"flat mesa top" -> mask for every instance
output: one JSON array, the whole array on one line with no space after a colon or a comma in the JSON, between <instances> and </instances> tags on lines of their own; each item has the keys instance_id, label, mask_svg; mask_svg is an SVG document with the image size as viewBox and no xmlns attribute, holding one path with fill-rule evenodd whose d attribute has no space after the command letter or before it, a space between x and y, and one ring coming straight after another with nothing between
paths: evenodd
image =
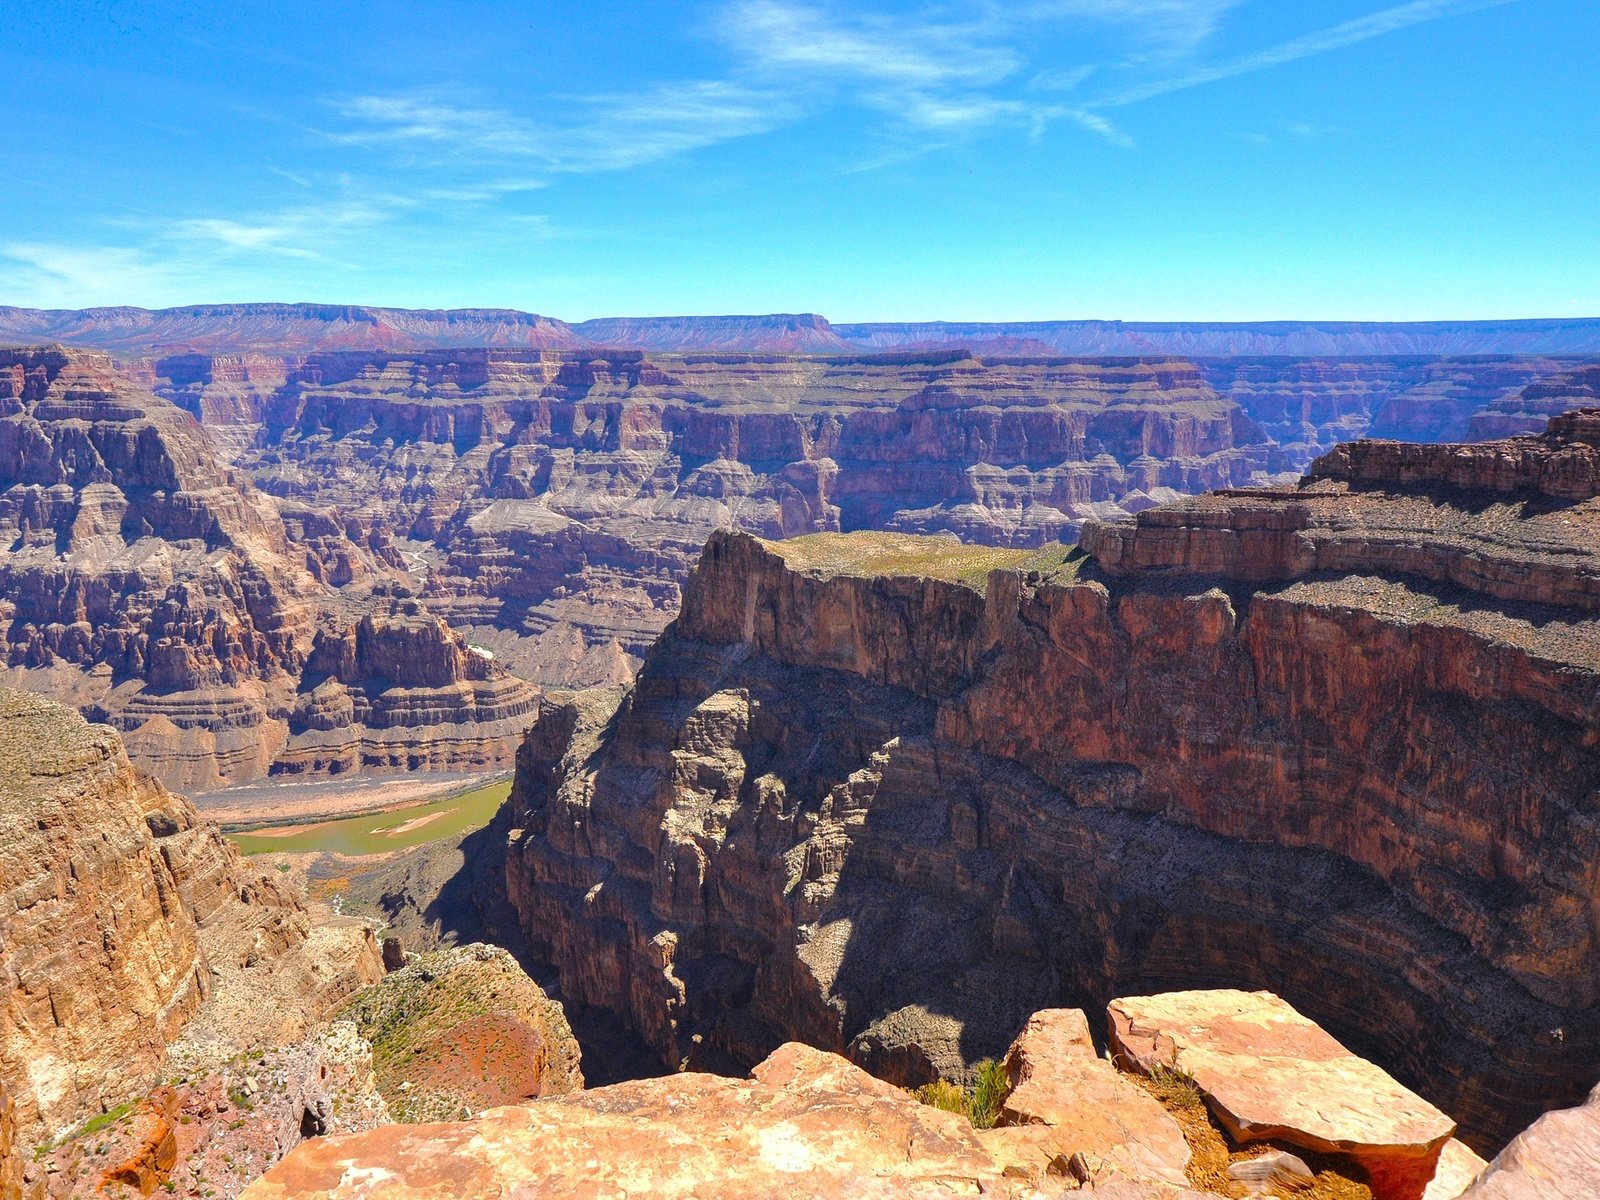
<instances>
[{"instance_id":1,"label":"flat mesa top","mask_svg":"<svg viewBox=\"0 0 1600 1200\"><path fill-rule=\"evenodd\" d=\"M826 577L845 575L867 577L901 576L931 578L961 583L982 590L990 571L1001 568L1019 568L1042 556L1064 553L1067 547L1054 547L1039 551L970 545L949 537L864 531L848 533L817 533L778 542L766 542L767 547L780 555L791 570Z\"/></svg>"}]
</instances>

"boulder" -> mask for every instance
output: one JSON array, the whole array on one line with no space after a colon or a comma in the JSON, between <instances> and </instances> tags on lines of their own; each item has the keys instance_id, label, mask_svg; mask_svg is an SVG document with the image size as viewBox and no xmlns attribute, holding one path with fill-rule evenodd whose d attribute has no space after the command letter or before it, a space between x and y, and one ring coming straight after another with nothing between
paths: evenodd
<instances>
[{"instance_id":1,"label":"boulder","mask_svg":"<svg viewBox=\"0 0 1600 1200\"><path fill-rule=\"evenodd\" d=\"M303 1143L243 1194L249 1200L269 1200L347 1194L386 1200L455 1195L515 1195L525 1200L579 1196L681 1197L714 1195L721 1200L766 1200L770 1197L1024 1196L1033 1189L1004 1176L965 1119L918 1103L911 1095L871 1082L844 1062L801 1047L785 1046L746 1081L693 1072L573 1093L526 1106L495 1109L468 1123L395 1125Z\"/></svg>"},{"instance_id":2,"label":"boulder","mask_svg":"<svg viewBox=\"0 0 1600 1200\"><path fill-rule=\"evenodd\" d=\"M1547 1114L1510 1142L1463 1195L1461 1200L1591 1200L1600 1195L1600 1087L1596 1088L1585 1105Z\"/></svg>"},{"instance_id":3,"label":"boulder","mask_svg":"<svg viewBox=\"0 0 1600 1200\"><path fill-rule=\"evenodd\" d=\"M1095 1163L1094 1178L1121 1176L1185 1185L1190 1151L1179 1125L1154 1097L1120 1075L1110 1063L1097 1058L1082 1010L1052 1009L1037 1012L1011 1046L1004 1063L1012 1088L1001 1110L998 1128L983 1135L995 1157L1037 1167L1078 1154Z\"/></svg>"},{"instance_id":4,"label":"boulder","mask_svg":"<svg viewBox=\"0 0 1600 1200\"><path fill-rule=\"evenodd\" d=\"M1165 1066L1190 1075L1225 1128L1238 1141L1282 1140L1320 1153L1350 1156L1369 1174L1375 1200L1419 1200L1436 1171L1444 1145L1454 1132L1455 1122L1372 1063L1353 1054L1321 1028L1272 993L1213 990L1117 999L1109 1007L1113 1049L1125 1065L1147 1072Z\"/></svg>"},{"instance_id":5,"label":"boulder","mask_svg":"<svg viewBox=\"0 0 1600 1200\"><path fill-rule=\"evenodd\" d=\"M1452 1138L1444 1144L1438 1167L1424 1194L1423 1200L1458 1200L1484 1170L1487 1164L1483 1158L1460 1140Z\"/></svg>"}]
</instances>

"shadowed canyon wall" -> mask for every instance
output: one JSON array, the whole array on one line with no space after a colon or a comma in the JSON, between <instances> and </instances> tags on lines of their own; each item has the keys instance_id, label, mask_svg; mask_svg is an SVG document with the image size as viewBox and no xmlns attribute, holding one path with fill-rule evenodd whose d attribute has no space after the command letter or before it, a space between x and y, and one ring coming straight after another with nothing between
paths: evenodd
<instances>
[{"instance_id":1,"label":"shadowed canyon wall","mask_svg":"<svg viewBox=\"0 0 1600 1200\"><path fill-rule=\"evenodd\" d=\"M789 1037L837 1050L902 1083L961 1073L1005 1044L1036 1008L1191 985L1271 987L1455 1115L1478 1148L1491 1150L1546 1108L1580 1099L1600 1075L1597 754L1600 413L1559 417L1544 437L1468 447L1358 443L1333 452L1297 487L1222 492L1087 527L1081 550L1034 556L978 585L925 572L879 575L872 565L906 552L863 535L843 557L813 557L813 539L773 546L739 534L714 536L687 587L681 616L655 646L632 691L548 706L520 752L508 884L528 930L560 967L567 996L618 1011L669 1061L751 1063Z\"/></svg>"}]
</instances>

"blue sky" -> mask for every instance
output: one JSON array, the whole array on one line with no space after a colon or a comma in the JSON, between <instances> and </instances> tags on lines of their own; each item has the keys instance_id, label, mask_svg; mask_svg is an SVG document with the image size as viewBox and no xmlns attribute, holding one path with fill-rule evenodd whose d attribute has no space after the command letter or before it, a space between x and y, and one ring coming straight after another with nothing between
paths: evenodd
<instances>
[{"instance_id":1,"label":"blue sky","mask_svg":"<svg viewBox=\"0 0 1600 1200\"><path fill-rule=\"evenodd\" d=\"M772 0L545 3L0 3L6 31L0 121L6 131L0 207L0 303L40 306L309 300L413 306L506 306L564 316L817 310L837 320L1119 317L1124 319L1431 318L1600 315L1600 3L1590 0L1030 0L933 4Z\"/></svg>"}]
</instances>

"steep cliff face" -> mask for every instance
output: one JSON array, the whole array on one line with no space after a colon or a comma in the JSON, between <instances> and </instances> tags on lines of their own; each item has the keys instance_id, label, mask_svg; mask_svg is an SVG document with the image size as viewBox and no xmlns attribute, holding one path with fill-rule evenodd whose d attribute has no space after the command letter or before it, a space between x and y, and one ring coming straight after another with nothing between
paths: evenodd
<instances>
[{"instance_id":1,"label":"steep cliff face","mask_svg":"<svg viewBox=\"0 0 1600 1200\"><path fill-rule=\"evenodd\" d=\"M1542 376L1514 393L1502 397L1471 415L1468 437L1472 440L1484 440L1536 433L1542 430L1549 418L1574 409L1600 403L1600 367L1591 363L1572 370Z\"/></svg>"},{"instance_id":2,"label":"steep cliff face","mask_svg":"<svg viewBox=\"0 0 1600 1200\"><path fill-rule=\"evenodd\" d=\"M0 436L0 585L5 679L116 723L138 762L194 792L280 769L473 767L505 761L533 694L521 680L562 686L623 685L679 605L682 582L711 531L731 527L770 538L855 529L956 534L967 541L1018 548L1074 539L1085 522L1133 514L1183 494L1280 480L1333 443L1372 429L1398 428L1429 439L1461 432L1475 411L1514 394L1517 413L1575 402L1584 386L1570 359L1239 360L979 358L963 348L872 357L490 348L160 355L115 369L99 355L54 350L6 352ZM318 645L346 644L367 618L400 632L388 596L410 591L439 624L425 654L396 656L388 673L312 664ZM250 311L240 329L271 328L284 315Z\"/></svg>"},{"instance_id":3,"label":"steep cliff face","mask_svg":"<svg viewBox=\"0 0 1600 1200\"><path fill-rule=\"evenodd\" d=\"M51 1135L148 1087L174 1041L207 1001L257 1005L264 1001L263 978L296 967L313 949L310 922L298 902L246 867L213 826L202 824L189 804L134 770L115 733L49 701L0 689L0 969L8 983L0 1018L0 1084L14 1106L14 1120L25 1142ZM305 967L323 989L297 985L296 1011L305 1019L379 973L365 930L318 935L340 946Z\"/></svg>"},{"instance_id":4,"label":"steep cliff face","mask_svg":"<svg viewBox=\"0 0 1600 1200\"><path fill-rule=\"evenodd\" d=\"M265 774L287 749L302 750L309 721L300 714L338 698L300 696L312 652L347 623L367 622L400 635L382 584L406 574L383 525L324 506L272 500L222 464L214 443L193 416L130 381L103 356L43 349L0 354L0 680L68 702L123 731L133 756L172 785L196 791ZM381 757L465 767L509 756L516 719L531 705L531 689L439 633L433 658L397 655L387 675L390 692L344 720L412 730ZM415 688L455 690L458 712L415 703ZM449 681L432 678L447 644L455 672ZM487 723L469 738L457 727L468 720ZM362 752L346 749L340 761L359 761ZM413 666L430 676L413 680Z\"/></svg>"},{"instance_id":5,"label":"steep cliff face","mask_svg":"<svg viewBox=\"0 0 1600 1200\"><path fill-rule=\"evenodd\" d=\"M679 619L654 647L631 693L547 708L520 751L508 885L530 933L560 966L567 995L620 1012L669 1061L754 1061L784 1038L800 1037L906 1083L955 1074L1000 1049L1033 1009L1173 986L1270 986L1453 1114L1480 1148L1493 1147L1544 1109L1579 1098L1600 1074L1600 934L1594 797L1600 777L1595 579L1600 577L1600 413L1559 418L1545 437L1475 446L1352 445L1332 454L1299 487L1226 492L1087 527L1081 551L1026 557L981 584L936 542L924 559L859 537L854 555L719 533L690 580Z\"/></svg>"},{"instance_id":6,"label":"steep cliff face","mask_svg":"<svg viewBox=\"0 0 1600 1200\"><path fill-rule=\"evenodd\" d=\"M380 590L369 598L358 617L327 621L319 632L302 680L286 746L274 762L274 770L343 772L365 768L408 770L483 768L510 765L517 738L537 704L535 690L494 663L487 652L469 646L462 636L403 589Z\"/></svg>"}]
</instances>

